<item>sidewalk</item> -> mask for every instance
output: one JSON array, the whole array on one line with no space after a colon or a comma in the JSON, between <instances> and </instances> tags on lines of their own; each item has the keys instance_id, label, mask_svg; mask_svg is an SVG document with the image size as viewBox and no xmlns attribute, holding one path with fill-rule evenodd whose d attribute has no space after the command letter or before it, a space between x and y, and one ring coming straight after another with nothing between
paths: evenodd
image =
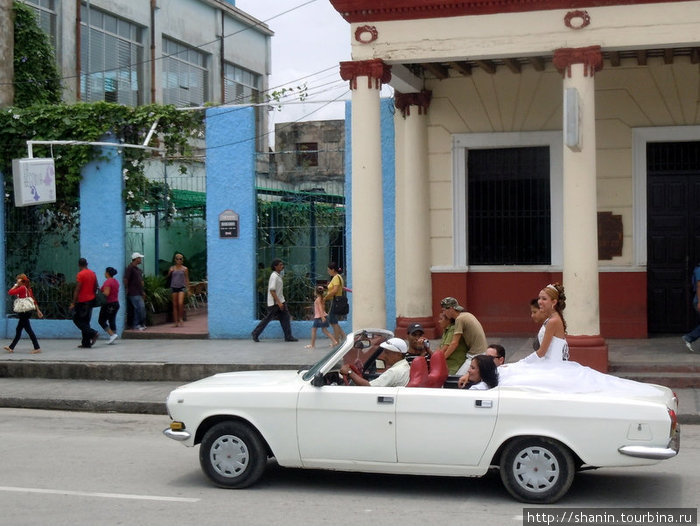
<instances>
[{"instance_id":1,"label":"sidewalk","mask_svg":"<svg viewBox=\"0 0 700 526\"><path fill-rule=\"evenodd\" d=\"M0 354L0 407L11 407L165 414L164 401L170 391L183 383L224 371L259 369L297 369L310 365L322 357L329 349L326 338L319 338L316 350L304 349L309 340L291 343L262 339L260 343L244 340L164 339L120 339L113 345L107 345L105 340L99 340L92 349L77 349L78 340L41 340L42 354L32 355L30 342L22 340L13 354ZM690 353L676 336L641 340L608 340L611 368L622 366L652 372L657 368L667 370L671 367L700 373L700 348L697 353ZM679 419L685 423L700 423L700 389L675 389L680 398ZM532 339L523 337L493 337L488 342L504 344L509 362L518 360L531 352Z\"/></svg>"}]
</instances>

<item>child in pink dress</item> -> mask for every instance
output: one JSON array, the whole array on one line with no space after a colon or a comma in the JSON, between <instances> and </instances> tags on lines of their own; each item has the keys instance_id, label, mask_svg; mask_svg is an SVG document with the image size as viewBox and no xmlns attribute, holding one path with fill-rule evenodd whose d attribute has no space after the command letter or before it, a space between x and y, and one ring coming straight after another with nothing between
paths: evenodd
<instances>
[{"instance_id":1,"label":"child in pink dress","mask_svg":"<svg viewBox=\"0 0 700 526\"><path fill-rule=\"evenodd\" d=\"M316 289L316 297L314 303L314 319L311 331L311 343L304 347L308 349L314 349L315 345L317 329L320 328L323 332L331 341L333 346L337 345L337 342L328 329L329 325L327 318L327 313L325 309L324 296L326 291L323 286L318 286Z\"/></svg>"}]
</instances>

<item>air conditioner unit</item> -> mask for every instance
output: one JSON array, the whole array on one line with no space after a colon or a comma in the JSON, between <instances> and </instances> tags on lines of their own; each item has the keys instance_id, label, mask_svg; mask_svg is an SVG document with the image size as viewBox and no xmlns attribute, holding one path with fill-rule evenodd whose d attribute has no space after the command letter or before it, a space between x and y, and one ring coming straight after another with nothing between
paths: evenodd
<instances>
[{"instance_id":1,"label":"air conditioner unit","mask_svg":"<svg viewBox=\"0 0 700 526\"><path fill-rule=\"evenodd\" d=\"M15 207L21 207L56 202L55 171L54 164L54 160L50 158L26 158L24 159L13 159L12 165L13 169L13 178L15 198Z\"/></svg>"}]
</instances>

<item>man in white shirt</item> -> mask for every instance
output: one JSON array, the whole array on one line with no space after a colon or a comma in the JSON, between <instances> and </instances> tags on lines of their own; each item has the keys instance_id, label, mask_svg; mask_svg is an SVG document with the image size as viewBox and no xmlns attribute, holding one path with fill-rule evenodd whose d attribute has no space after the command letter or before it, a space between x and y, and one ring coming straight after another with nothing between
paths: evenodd
<instances>
[{"instance_id":1,"label":"man in white shirt","mask_svg":"<svg viewBox=\"0 0 700 526\"><path fill-rule=\"evenodd\" d=\"M283 261L279 259L274 259L271 264L272 273L271 273L268 284L267 305L268 310L267 314L254 329L251 334L253 341L258 342L260 335L267 325L273 319L278 319L284 333L285 341L292 342L299 341L292 335L291 328L291 319L286 304L283 292L283 281L281 273L284 269L284 265Z\"/></svg>"},{"instance_id":2,"label":"man in white shirt","mask_svg":"<svg viewBox=\"0 0 700 526\"><path fill-rule=\"evenodd\" d=\"M381 354L376 358L382 359L388 368L376 379L369 381L353 371L349 364L344 364L340 370L340 374L345 376L355 384L360 386L393 387L406 386L410 378L410 366L405 358L408 351L407 343L402 338L392 338L379 345L384 349Z\"/></svg>"}]
</instances>

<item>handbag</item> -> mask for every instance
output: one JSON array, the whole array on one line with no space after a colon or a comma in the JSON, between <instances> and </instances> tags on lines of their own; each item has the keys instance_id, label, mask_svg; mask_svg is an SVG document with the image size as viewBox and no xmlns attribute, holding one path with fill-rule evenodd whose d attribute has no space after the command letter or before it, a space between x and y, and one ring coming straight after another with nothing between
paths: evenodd
<instances>
[{"instance_id":1,"label":"handbag","mask_svg":"<svg viewBox=\"0 0 700 526\"><path fill-rule=\"evenodd\" d=\"M32 311L36 309L36 305L32 297L28 297L21 298L16 298L14 302L13 308L14 312L19 313L23 313Z\"/></svg>"},{"instance_id":2,"label":"handbag","mask_svg":"<svg viewBox=\"0 0 700 526\"><path fill-rule=\"evenodd\" d=\"M96 307L101 307L107 304L107 299L104 293L99 289L98 288L95 292L95 297L93 301L93 306Z\"/></svg>"},{"instance_id":3,"label":"handbag","mask_svg":"<svg viewBox=\"0 0 700 526\"><path fill-rule=\"evenodd\" d=\"M347 315L349 312L349 304L346 295L340 295L342 296L337 296L333 298L332 308L332 312L337 315Z\"/></svg>"}]
</instances>

